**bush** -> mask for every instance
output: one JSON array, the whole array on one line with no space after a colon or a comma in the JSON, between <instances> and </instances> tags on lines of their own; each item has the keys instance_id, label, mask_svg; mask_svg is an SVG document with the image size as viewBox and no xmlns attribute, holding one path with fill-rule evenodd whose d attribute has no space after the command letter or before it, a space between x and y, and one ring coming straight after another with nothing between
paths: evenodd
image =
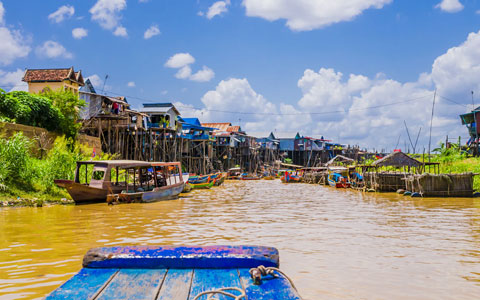
<instances>
[{"instance_id":1,"label":"bush","mask_svg":"<svg viewBox=\"0 0 480 300\"><path fill-rule=\"evenodd\" d=\"M30 184L32 180L32 170L29 164L31 157L30 153L31 141L20 133L18 133L9 139L0 139L0 184L5 186L12 185Z\"/></svg>"}]
</instances>

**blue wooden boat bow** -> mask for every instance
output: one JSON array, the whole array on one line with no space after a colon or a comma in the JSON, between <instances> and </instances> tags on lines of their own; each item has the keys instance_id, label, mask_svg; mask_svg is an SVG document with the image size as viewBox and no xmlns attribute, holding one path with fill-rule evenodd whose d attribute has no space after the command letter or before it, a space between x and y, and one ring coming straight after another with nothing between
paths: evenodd
<instances>
[{"instance_id":1,"label":"blue wooden boat bow","mask_svg":"<svg viewBox=\"0 0 480 300\"><path fill-rule=\"evenodd\" d=\"M131 246L123 247L95 248L88 251L83 260L83 269L68 281L47 296L47 300L72 299L169 299L181 300L232 299L286 300L301 299L290 280L279 269L279 254L277 249L271 247L253 246L206 246L200 247L176 246Z\"/></svg>"}]
</instances>

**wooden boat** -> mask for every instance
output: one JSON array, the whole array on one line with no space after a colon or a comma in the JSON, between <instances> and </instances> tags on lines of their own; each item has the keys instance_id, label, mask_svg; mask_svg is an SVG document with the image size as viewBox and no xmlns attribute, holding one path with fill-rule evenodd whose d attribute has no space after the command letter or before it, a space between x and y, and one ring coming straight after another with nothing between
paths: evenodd
<instances>
[{"instance_id":1,"label":"wooden boat","mask_svg":"<svg viewBox=\"0 0 480 300\"><path fill-rule=\"evenodd\" d=\"M333 187L340 188L350 188L351 184L348 179L348 169L346 168L340 168L336 167L338 168L333 168L329 170L328 180L328 184Z\"/></svg>"},{"instance_id":2,"label":"wooden boat","mask_svg":"<svg viewBox=\"0 0 480 300\"><path fill-rule=\"evenodd\" d=\"M119 300L146 299L204 300L211 296L220 296L218 299L295 300L301 299L292 281L279 268L279 251L273 247L251 246L198 246L194 247L180 246L119 246L90 249L83 258L83 269L47 296L45 300L76 299L115 299ZM231 298L218 294L219 290L231 294Z\"/></svg>"},{"instance_id":3,"label":"wooden boat","mask_svg":"<svg viewBox=\"0 0 480 300\"><path fill-rule=\"evenodd\" d=\"M241 168L236 167L238 168L232 168L228 170L227 175L227 179L232 180L240 179L241 173Z\"/></svg>"},{"instance_id":4,"label":"wooden boat","mask_svg":"<svg viewBox=\"0 0 480 300\"><path fill-rule=\"evenodd\" d=\"M205 175L203 176L190 176L188 182L192 184L205 183L209 181L210 180L210 176L209 175Z\"/></svg>"},{"instance_id":5,"label":"wooden boat","mask_svg":"<svg viewBox=\"0 0 480 300\"><path fill-rule=\"evenodd\" d=\"M194 189L209 189L214 185L214 181L210 181L210 182L194 184L191 184L193 190Z\"/></svg>"},{"instance_id":6,"label":"wooden boat","mask_svg":"<svg viewBox=\"0 0 480 300\"><path fill-rule=\"evenodd\" d=\"M148 166L132 166L121 168L125 170L125 185L128 187L120 193L107 195L107 203L146 203L174 199L183 191L185 185L182 174L180 162L169 162L157 163L153 162ZM129 179L132 179L133 184L129 184Z\"/></svg>"},{"instance_id":7,"label":"wooden boat","mask_svg":"<svg viewBox=\"0 0 480 300\"><path fill-rule=\"evenodd\" d=\"M240 178L240 180L260 180L261 178L255 175L242 174Z\"/></svg>"},{"instance_id":8,"label":"wooden boat","mask_svg":"<svg viewBox=\"0 0 480 300\"><path fill-rule=\"evenodd\" d=\"M190 183L186 183L184 186L184 188L182 192L183 193L189 193L193 188L191 184Z\"/></svg>"},{"instance_id":9,"label":"wooden boat","mask_svg":"<svg viewBox=\"0 0 480 300\"><path fill-rule=\"evenodd\" d=\"M301 179L301 177L297 175L291 174L289 173L291 172L286 171L282 177L281 176L281 181L284 183L299 183Z\"/></svg>"},{"instance_id":10,"label":"wooden boat","mask_svg":"<svg viewBox=\"0 0 480 300\"><path fill-rule=\"evenodd\" d=\"M75 202L76 204L102 202L105 202L108 194L119 193L127 188L124 181L119 181L119 169L127 167L147 167L151 164L147 162L123 160L111 160L109 161L78 161L76 166L75 179L73 180L56 180L54 181L57 186L65 188Z\"/></svg>"},{"instance_id":11,"label":"wooden boat","mask_svg":"<svg viewBox=\"0 0 480 300\"><path fill-rule=\"evenodd\" d=\"M220 176L219 174L215 180L214 185L214 186L218 186L222 185L226 178L226 174L220 173Z\"/></svg>"},{"instance_id":12,"label":"wooden boat","mask_svg":"<svg viewBox=\"0 0 480 300\"><path fill-rule=\"evenodd\" d=\"M276 178L273 176L265 176L261 178L264 180L273 180Z\"/></svg>"}]
</instances>

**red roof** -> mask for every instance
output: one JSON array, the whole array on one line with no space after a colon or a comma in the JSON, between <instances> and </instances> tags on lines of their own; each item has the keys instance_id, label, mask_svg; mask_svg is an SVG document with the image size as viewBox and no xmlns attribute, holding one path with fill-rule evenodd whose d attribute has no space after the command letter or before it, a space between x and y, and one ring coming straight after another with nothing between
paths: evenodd
<instances>
[{"instance_id":1,"label":"red roof","mask_svg":"<svg viewBox=\"0 0 480 300\"><path fill-rule=\"evenodd\" d=\"M82 86L84 85L83 75L82 77L81 71L75 72L72 66L71 68L51 69L27 69L22 80L26 82L61 82L68 79L69 80L77 83Z\"/></svg>"},{"instance_id":2,"label":"red roof","mask_svg":"<svg viewBox=\"0 0 480 300\"><path fill-rule=\"evenodd\" d=\"M240 126L230 126L227 128L227 132L239 132L240 130Z\"/></svg>"}]
</instances>

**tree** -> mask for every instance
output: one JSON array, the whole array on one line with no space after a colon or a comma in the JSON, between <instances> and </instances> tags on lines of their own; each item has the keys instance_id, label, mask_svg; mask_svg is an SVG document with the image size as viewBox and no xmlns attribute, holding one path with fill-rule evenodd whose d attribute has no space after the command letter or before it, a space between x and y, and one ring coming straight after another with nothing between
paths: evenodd
<instances>
[{"instance_id":1,"label":"tree","mask_svg":"<svg viewBox=\"0 0 480 300\"><path fill-rule=\"evenodd\" d=\"M80 116L80 110L86 106L85 101L79 98L77 94L76 94L71 91L61 89L56 91L52 91L48 89L41 94L48 98L52 101L54 107L60 111L61 115L60 121L59 123L60 131L65 134L67 138L71 138L75 139L82 124L79 122Z\"/></svg>"}]
</instances>

